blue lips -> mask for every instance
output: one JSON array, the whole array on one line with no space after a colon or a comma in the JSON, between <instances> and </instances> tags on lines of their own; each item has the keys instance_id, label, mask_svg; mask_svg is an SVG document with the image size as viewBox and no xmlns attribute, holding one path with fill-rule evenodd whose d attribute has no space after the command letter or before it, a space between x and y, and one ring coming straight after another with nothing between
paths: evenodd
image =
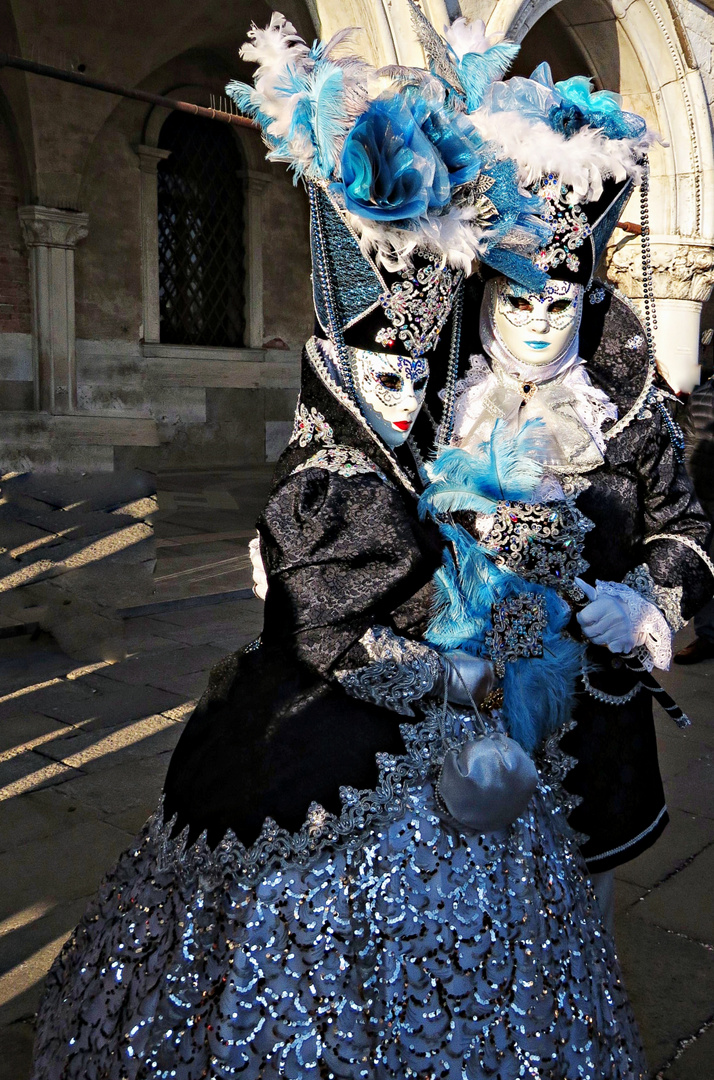
<instances>
[{"instance_id":1,"label":"blue lips","mask_svg":"<svg viewBox=\"0 0 714 1080\"><path fill-rule=\"evenodd\" d=\"M533 349L539 350L547 348L550 343L546 341L538 340L536 341L526 341L526 345L527 345Z\"/></svg>"}]
</instances>

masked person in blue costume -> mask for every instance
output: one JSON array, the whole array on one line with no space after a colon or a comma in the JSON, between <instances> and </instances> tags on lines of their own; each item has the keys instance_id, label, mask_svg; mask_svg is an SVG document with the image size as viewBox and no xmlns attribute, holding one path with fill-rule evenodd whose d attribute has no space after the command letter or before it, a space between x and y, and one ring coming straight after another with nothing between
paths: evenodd
<instances>
[{"instance_id":1,"label":"masked person in blue costume","mask_svg":"<svg viewBox=\"0 0 714 1080\"><path fill-rule=\"evenodd\" d=\"M509 270L494 276L487 266L468 286L461 366L449 444L430 469L434 480L432 510L453 529L461 566L469 559L554 589L572 612L570 634L587 642L577 674L554 703L551 676L566 669L560 664L519 660L506 666L504 712L512 729L531 724L538 713L547 728L566 712L575 724L560 746L577 760L564 785L579 801L569 820L584 835L582 848L609 926L612 922L613 870L654 843L669 821L657 759L652 700L660 690L649 672L670 667L673 634L706 602L712 591L714 567L707 553L708 523L682 463L683 440L666 407L671 391L657 371L649 318L642 319L626 299L593 275L634 184L647 176L645 121L622 111L615 94L591 91L586 79L576 78L555 84L545 64L530 76L492 84L483 102L483 127L517 163L520 177L542 201L541 218L553 226L553 236L533 255L533 265L548 274L544 288L524 287ZM490 624L476 611L473 626L464 615L461 595L451 604L447 590L436 644L488 656ZM490 502L483 498L475 462L492 460L500 439L536 474L525 485L515 467ZM645 310L651 314L647 187L641 184ZM688 722L672 702L668 710L681 726ZM540 665L545 669L539 686L533 681Z\"/></svg>"},{"instance_id":2,"label":"masked person in blue costume","mask_svg":"<svg viewBox=\"0 0 714 1080\"><path fill-rule=\"evenodd\" d=\"M489 657L477 656L479 627L456 650L437 641L448 627L443 604L459 597L473 616L475 592L451 560L441 569L445 532L417 447L434 438L431 410L423 409L429 378L447 391L438 441L447 442L460 341L463 280L476 259L508 266L523 288L540 288L543 274L531 262L553 231L533 214L539 204L473 116L479 95L500 74L514 51L459 20L451 30L455 82L443 72L394 68L379 74L343 49L345 37L309 48L277 13L266 30L253 29L244 57L258 63L254 88L235 83L229 88L242 110L258 119L272 158L287 161L305 181L310 199L316 333L306 345L295 427L258 526L267 581L264 631L258 640L219 664L171 759L161 807L106 879L50 973L39 1021L33 1080L141 1080L145 1078L433 1080L437 1077L644 1080L645 1064L610 937L602 927L575 838L566 822L558 722L508 726L491 686L502 669L555 651L568 673L576 667L581 647L566 634L568 613L556 590L512 573L504 584L481 566L482 613L491 618L494 589L512 622L489 627ZM494 460L530 491L541 483L540 469L527 470L504 441L482 469L481 492L492 493Z\"/></svg>"}]
</instances>

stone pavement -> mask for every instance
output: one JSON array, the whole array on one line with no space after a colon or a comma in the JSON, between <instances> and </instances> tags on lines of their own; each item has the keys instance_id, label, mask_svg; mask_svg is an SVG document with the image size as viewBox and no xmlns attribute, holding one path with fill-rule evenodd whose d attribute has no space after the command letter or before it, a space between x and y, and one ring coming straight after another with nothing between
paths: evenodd
<instances>
[{"instance_id":1,"label":"stone pavement","mask_svg":"<svg viewBox=\"0 0 714 1080\"><path fill-rule=\"evenodd\" d=\"M125 612L124 658L85 661L70 658L46 632L0 639L0 1046L0 1080L27 1080L34 1018L44 974L101 878L156 806L169 755L215 661L260 633L263 605L252 597L246 547L269 483L269 469L160 474L155 596ZM653 848L618 871L616 941L652 1068L656 1080L714 1080L714 712L714 661L689 668L675 668L666 680L668 688L694 720L692 728L682 733L660 712L657 724L672 824Z\"/></svg>"}]
</instances>

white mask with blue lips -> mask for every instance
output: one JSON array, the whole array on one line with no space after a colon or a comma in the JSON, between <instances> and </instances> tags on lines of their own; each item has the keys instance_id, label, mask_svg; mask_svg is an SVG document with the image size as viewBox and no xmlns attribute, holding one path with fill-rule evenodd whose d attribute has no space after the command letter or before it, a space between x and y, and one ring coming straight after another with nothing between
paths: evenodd
<instances>
[{"instance_id":1,"label":"white mask with blue lips","mask_svg":"<svg viewBox=\"0 0 714 1080\"><path fill-rule=\"evenodd\" d=\"M391 449L402 445L408 437L424 400L429 373L428 362L425 357L414 358L354 348L349 348L349 354L353 372L355 391L362 413L372 429Z\"/></svg>"},{"instance_id":2,"label":"white mask with blue lips","mask_svg":"<svg viewBox=\"0 0 714 1080\"><path fill-rule=\"evenodd\" d=\"M542 293L534 293L500 276L495 283L495 301L492 312L493 327L501 341L511 355L523 365L534 368L544 367L558 360L568 352L579 330L582 313L584 290L582 286L564 281L549 281Z\"/></svg>"}]
</instances>

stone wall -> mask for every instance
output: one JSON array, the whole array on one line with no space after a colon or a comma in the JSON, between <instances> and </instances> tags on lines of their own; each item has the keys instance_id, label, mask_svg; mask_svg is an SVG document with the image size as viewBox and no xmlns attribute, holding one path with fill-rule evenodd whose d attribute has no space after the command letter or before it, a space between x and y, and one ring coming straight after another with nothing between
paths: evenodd
<instances>
[{"instance_id":1,"label":"stone wall","mask_svg":"<svg viewBox=\"0 0 714 1080\"><path fill-rule=\"evenodd\" d=\"M21 236L17 210L24 203L20 173L14 137L8 123L0 112L0 410L33 408L33 392L31 345L31 318L28 256Z\"/></svg>"},{"instance_id":2,"label":"stone wall","mask_svg":"<svg viewBox=\"0 0 714 1080\"><path fill-rule=\"evenodd\" d=\"M79 427L71 427L75 443L63 457L56 423L30 414L34 408L28 255L21 238L16 210L27 203L87 214L86 234L75 244L73 277L76 345L76 416L92 418L90 463L102 469L135 459L147 467L226 459L258 462L272 456L289 427L296 394L298 352L312 328L307 200L303 188L294 186L283 165L265 163L265 149L257 132L236 129L250 177L259 174L260 210L249 224L263 251L260 297L263 317L260 340L254 332L245 350L180 350L174 366L168 353L158 357L143 342L156 342L144 326L145 288L142 241L142 176L137 146L155 146L166 111L122 98L3 68L0 72L0 102L5 102L19 149L13 158L13 140L0 124L0 408L19 413L7 428L0 458L2 467L76 467ZM239 0L229 9L218 0L202 0L178 7L169 0L126 0L117 11L62 0L0 0L4 48L57 66L79 68L96 77L209 105L222 94L229 78L250 76L250 69L238 59L238 50L253 19L262 24L270 12L252 0ZM309 40L315 28L303 0L287 0L281 7ZM272 358L277 367L264 376L254 366ZM26 162L26 191L20 181L19 158ZM8 453L9 430L17 445ZM282 386L275 372L289 372ZM265 342L271 350L256 355ZM236 184L253 182L237 176Z\"/></svg>"}]
</instances>

